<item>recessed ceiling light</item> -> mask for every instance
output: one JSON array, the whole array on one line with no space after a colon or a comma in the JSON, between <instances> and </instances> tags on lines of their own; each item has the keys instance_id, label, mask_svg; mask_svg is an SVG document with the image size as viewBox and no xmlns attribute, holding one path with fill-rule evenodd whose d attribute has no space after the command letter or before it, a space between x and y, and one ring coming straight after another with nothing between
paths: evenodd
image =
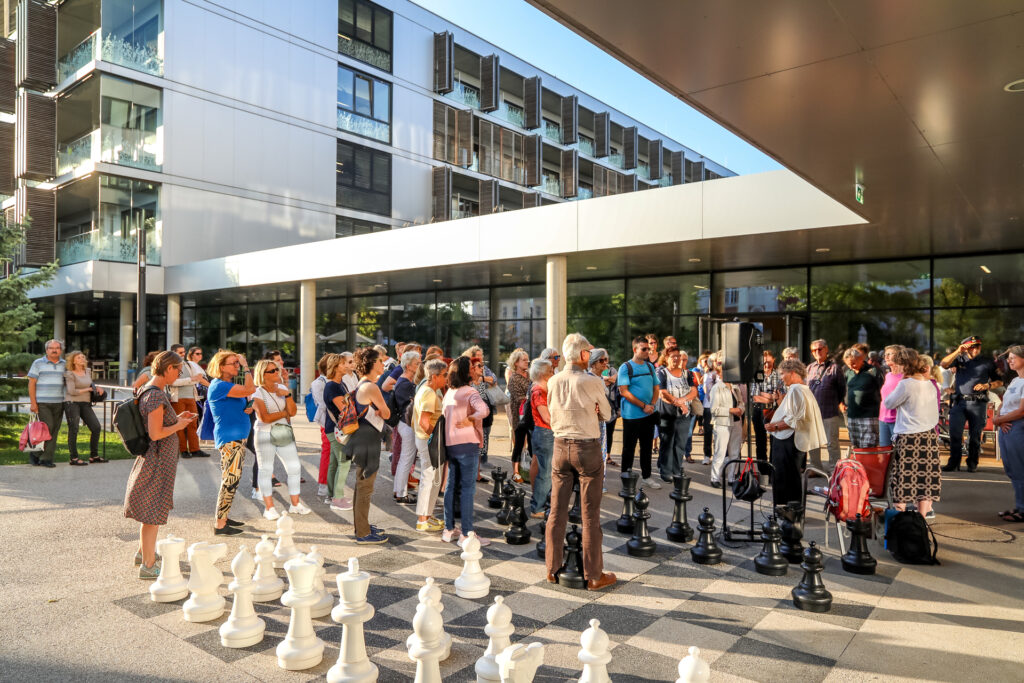
<instances>
[{"instance_id":1,"label":"recessed ceiling light","mask_svg":"<svg viewBox=\"0 0 1024 683\"><path fill-rule=\"evenodd\" d=\"M689 258L688 261L690 263L700 263L702 259L694 257L696 258Z\"/></svg>"},{"instance_id":2,"label":"recessed ceiling light","mask_svg":"<svg viewBox=\"0 0 1024 683\"><path fill-rule=\"evenodd\" d=\"M702 285L698 285L694 284L693 287L700 290L704 290L708 288L707 287Z\"/></svg>"},{"instance_id":3,"label":"recessed ceiling light","mask_svg":"<svg viewBox=\"0 0 1024 683\"><path fill-rule=\"evenodd\" d=\"M827 253L831 251L830 248L826 247L820 247L822 248L817 248L814 250L818 253Z\"/></svg>"},{"instance_id":4,"label":"recessed ceiling light","mask_svg":"<svg viewBox=\"0 0 1024 683\"><path fill-rule=\"evenodd\" d=\"M598 269L597 268L596 266L586 266L586 270L590 271L594 271Z\"/></svg>"},{"instance_id":5,"label":"recessed ceiling light","mask_svg":"<svg viewBox=\"0 0 1024 683\"><path fill-rule=\"evenodd\" d=\"M502 277L512 277L512 274L510 273L504 273L503 272Z\"/></svg>"},{"instance_id":6,"label":"recessed ceiling light","mask_svg":"<svg viewBox=\"0 0 1024 683\"><path fill-rule=\"evenodd\" d=\"M1024 92L1024 79L1019 79L1006 84L1003 88L1004 91L1013 93Z\"/></svg>"},{"instance_id":7,"label":"recessed ceiling light","mask_svg":"<svg viewBox=\"0 0 1024 683\"><path fill-rule=\"evenodd\" d=\"M992 271L986 266L981 264L980 268L983 272L987 274L991 274Z\"/></svg>"},{"instance_id":8,"label":"recessed ceiling light","mask_svg":"<svg viewBox=\"0 0 1024 683\"><path fill-rule=\"evenodd\" d=\"M442 279L433 279L433 282L436 283L441 283L442 281Z\"/></svg>"}]
</instances>

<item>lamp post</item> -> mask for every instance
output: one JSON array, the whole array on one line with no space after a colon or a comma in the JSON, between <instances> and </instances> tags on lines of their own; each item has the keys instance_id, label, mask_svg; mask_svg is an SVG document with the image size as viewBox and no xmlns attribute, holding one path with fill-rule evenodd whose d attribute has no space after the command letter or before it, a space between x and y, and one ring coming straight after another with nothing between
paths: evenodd
<instances>
[{"instance_id":1,"label":"lamp post","mask_svg":"<svg viewBox=\"0 0 1024 683\"><path fill-rule=\"evenodd\" d=\"M138 273L138 279L136 317L136 351L137 371L142 373L146 352L146 233L144 221L137 227Z\"/></svg>"}]
</instances>

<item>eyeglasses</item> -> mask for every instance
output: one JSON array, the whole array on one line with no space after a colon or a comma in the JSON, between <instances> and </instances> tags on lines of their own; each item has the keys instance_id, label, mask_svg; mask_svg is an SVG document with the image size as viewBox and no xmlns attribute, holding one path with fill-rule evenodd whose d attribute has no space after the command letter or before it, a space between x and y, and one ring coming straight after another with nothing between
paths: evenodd
<instances>
[{"instance_id":1,"label":"eyeglasses","mask_svg":"<svg viewBox=\"0 0 1024 683\"><path fill-rule=\"evenodd\" d=\"M278 373L278 369L276 368L272 368L274 369L266 369L263 374L274 374Z\"/></svg>"},{"instance_id":2,"label":"eyeglasses","mask_svg":"<svg viewBox=\"0 0 1024 683\"><path fill-rule=\"evenodd\" d=\"M638 349L637 350L642 353L644 353L649 352L650 348L648 347L638 347Z\"/></svg>"},{"instance_id":3,"label":"eyeglasses","mask_svg":"<svg viewBox=\"0 0 1024 683\"><path fill-rule=\"evenodd\" d=\"M233 362L229 363L225 363L222 365L229 366L238 366L240 365L240 361L235 361Z\"/></svg>"}]
</instances>

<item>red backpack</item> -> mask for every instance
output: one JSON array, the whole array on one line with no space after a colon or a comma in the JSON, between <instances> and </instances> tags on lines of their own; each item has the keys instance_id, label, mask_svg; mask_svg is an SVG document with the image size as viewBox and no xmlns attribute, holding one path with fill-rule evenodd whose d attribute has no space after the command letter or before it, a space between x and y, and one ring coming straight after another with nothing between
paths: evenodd
<instances>
[{"instance_id":1,"label":"red backpack","mask_svg":"<svg viewBox=\"0 0 1024 683\"><path fill-rule=\"evenodd\" d=\"M865 467L855 459L843 459L836 465L829 482L825 507L826 513L834 517L837 521L844 522L861 514L865 519L869 519L870 509L868 501L870 485Z\"/></svg>"}]
</instances>

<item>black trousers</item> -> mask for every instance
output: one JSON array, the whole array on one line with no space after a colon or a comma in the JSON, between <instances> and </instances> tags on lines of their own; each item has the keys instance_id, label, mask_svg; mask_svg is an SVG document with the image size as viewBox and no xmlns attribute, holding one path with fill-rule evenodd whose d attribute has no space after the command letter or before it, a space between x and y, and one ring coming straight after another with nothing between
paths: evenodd
<instances>
[{"instance_id":1,"label":"black trousers","mask_svg":"<svg viewBox=\"0 0 1024 683\"><path fill-rule=\"evenodd\" d=\"M963 456L963 437L965 422L969 429L967 461L968 466L977 466L979 461L981 446L981 437L987 418L987 402L958 400L953 402L949 414L950 457L947 464L953 467L959 467Z\"/></svg>"},{"instance_id":2,"label":"black trousers","mask_svg":"<svg viewBox=\"0 0 1024 683\"><path fill-rule=\"evenodd\" d=\"M800 502L803 496L802 479L802 473L806 464L806 454L797 450L793 435L785 439L780 439L773 435L771 453L774 470L773 485L773 500L775 505L784 505L790 502Z\"/></svg>"},{"instance_id":3,"label":"black trousers","mask_svg":"<svg viewBox=\"0 0 1024 683\"><path fill-rule=\"evenodd\" d=\"M645 479L650 478L652 469L651 461L654 431L660 415L656 412L643 418L633 419L623 418L623 445L621 471L632 470L636 448L639 444L640 457L641 477Z\"/></svg>"},{"instance_id":4,"label":"black trousers","mask_svg":"<svg viewBox=\"0 0 1024 683\"><path fill-rule=\"evenodd\" d=\"M752 423L755 435L755 442L756 458L760 464L768 462L768 436L765 427L765 422L764 409L755 406L752 410ZM759 465L759 474L768 474L768 468Z\"/></svg>"},{"instance_id":5,"label":"black trousers","mask_svg":"<svg viewBox=\"0 0 1024 683\"><path fill-rule=\"evenodd\" d=\"M533 454L532 441L532 429L518 428L514 432L514 437L513 448L510 460L514 463L520 463L525 446L528 453Z\"/></svg>"},{"instance_id":6,"label":"black trousers","mask_svg":"<svg viewBox=\"0 0 1024 683\"><path fill-rule=\"evenodd\" d=\"M713 420L710 408L705 407L701 419L701 423L703 427L703 446L704 458L711 460L713 452Z\"/></svg>"},{"instance_id":7,"label":"black trousers","mask_svg":"<svg viewBox=\"0 0 1024 683\"><path fill-rule=\"evenodd\" d=\"M606 423L606 449L609 457L611 457L612 451L614 432L618 419L617 417L610 420Z\"/></svg>"},{"instance_id":8,"label":"black trousers","mask_svg":"<svg viewBox=\"0 0 1024 683\"><path fill-rule=\"evenodd\" d=\"M90 431L90 457L98 457L98 449L101 433L101 427L98 419L93 410L92 405L88 402L66 402L65 407L65 413L68 424L68 443L70 458L78 458L77 438L80 422L84 422Z\"/></svg>"}]
</instances>

